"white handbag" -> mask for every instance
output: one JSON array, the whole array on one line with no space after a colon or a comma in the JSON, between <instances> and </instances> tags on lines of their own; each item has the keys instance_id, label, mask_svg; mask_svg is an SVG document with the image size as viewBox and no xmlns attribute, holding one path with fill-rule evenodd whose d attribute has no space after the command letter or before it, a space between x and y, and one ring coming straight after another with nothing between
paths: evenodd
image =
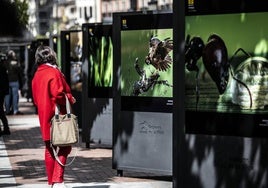
<instances>
[{"instance_id":1,"label":"white handbag","mask_svg":"<svg viewBox=\"0 0 268 188\"><path fill-rule=\"evenodd\" d=\"M58 158L57 152L55 149L55 147L71 146L79 142L79 130L77 116L71 113L70 107L70 103L66 95L65 94L66 102L66 109L67 113L63 115L59 114L59 109L58 105L56 105L55 110L55 114L51 121L51 146L53 150L54 155L57 161L63 166L68 166L70 163L67 165L63 165ZM75 159L73 157L73 159L71 162Z\"/></svg>"}]
</instances>

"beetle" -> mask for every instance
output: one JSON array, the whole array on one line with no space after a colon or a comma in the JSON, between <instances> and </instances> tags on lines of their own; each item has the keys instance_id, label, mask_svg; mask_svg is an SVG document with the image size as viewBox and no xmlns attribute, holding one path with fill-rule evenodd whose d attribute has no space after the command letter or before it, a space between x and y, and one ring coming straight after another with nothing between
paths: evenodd
<instances>
[{"instance_id":1,"label":"beetle","mask_svg":"<svg viewBox=\"0 0 268 188\"><path fill-rule=\"evenodd\" d=\"M215 34L211 34L208 39L206 45L203 41L202 38L197 36L190 38L190 35L187 36L185 46L185 63L187 71L196 71L196 78L197 82L196 87L196 100L198 104L199 94L198 78L199 72L199 67L197 66L197 62L202 56L202 60L205 67L210 76L215 83L217 87L218 91L220 95L225 92L229 82L229 77L230 73L234 80L238 82L246 88L249 94L250 98L250 109L252 106L252 98L251 93L247 85L241 81L234 77L232 70L230 65L234 56L240 51L241 51L250 57L250 55L241 48L238 49L231 58L229 61L228 56L226 45L224 41L219 35Z\"/></svg>"}]
</instances>

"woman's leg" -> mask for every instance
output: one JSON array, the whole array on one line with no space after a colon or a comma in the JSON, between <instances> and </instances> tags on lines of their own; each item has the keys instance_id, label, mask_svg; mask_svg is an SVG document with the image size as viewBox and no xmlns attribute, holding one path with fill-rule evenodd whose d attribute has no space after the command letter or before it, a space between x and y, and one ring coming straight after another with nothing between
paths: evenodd
<instances>
[{"instance_id":1,"label":"woman's leg","mask_svg":"<svg viewBox=\"0 0 268 188\"><path fill-rule=\"evenodd\" d=\"M19 82L11 82L12 92L12 100L13 112L15 115L18 111L19 95Z\"/></svg>"},{"instance_id":2,"label":"woman's leg","mask_svg":"<svg viewBox=\"0 0 268 188\"><path fill-rule=\"evenodd\" d=\"M45 163L47 175L48 183L50 185L52 185L53 182L52 181L53 173L54 169L55 159L53 155L53 150L52 152L50 141L46 141L45 144Z\"/></svg>"},{"instance_id":3,"label":"woman's leg","mask_svg":"<svg viewBox=\"0 0 268 188\"><path fill-rule=\"evenodd\" d=\"M52 180L53 183L61 183L63 182L64 174L64 166L63 166L60 164L55 160L53 175ZM67 160L67 158L71 151L71 146L67 146L65 147L61 147L59 148L58 157L61 162L61 163L65 165Z\"/></svg>"},{"instance_id":4,"label":"woman's leg","mask_svg":"<svg viewBox=\"0 0 268 188\"><path fill-rule=\"evenodd\" d=\"M5 114L4 109L4 102L5 96L1 94L0 97L0 106L1 104L0 109L0 118L2 122L4 129L4 133L6 134L10 134L9 126L8 125L8 121ZM1 127L0 130L1 132Z\"/></svg>"},{"instance_id":5,"label":"woman's leg","mask_svg":"<svg viewBox=\"0 0 268 188\"><path fill-rule=\"evenodd\" d=\"M9 89L9 94L5 96L5 102L4 100L5 106L5 108L6 114L10 114L11 106L11 93L12 91L10 86Z\"/></svg>"}]
</instances>

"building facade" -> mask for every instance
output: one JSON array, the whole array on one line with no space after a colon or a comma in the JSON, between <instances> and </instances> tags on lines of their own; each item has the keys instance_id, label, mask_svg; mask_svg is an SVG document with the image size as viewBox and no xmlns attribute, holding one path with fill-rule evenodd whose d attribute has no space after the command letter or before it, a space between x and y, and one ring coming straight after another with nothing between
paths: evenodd
<instances>
[{"instance_id":1,"label":"building facade","mask_svg":"<svg viewBox=\"0 0 268 188\"><path fill-rule=\"evenodd\" d=\"M81 28L83 23L98 23L96 22L111 23L112 21L112 14L115 12L142 11L150 10L163 11L168 11L172 9L173 0L30 0L29 3L29 29L34 36L44 36L57 35L61 30L65 30Z\"/></svg>"}]
</instances>

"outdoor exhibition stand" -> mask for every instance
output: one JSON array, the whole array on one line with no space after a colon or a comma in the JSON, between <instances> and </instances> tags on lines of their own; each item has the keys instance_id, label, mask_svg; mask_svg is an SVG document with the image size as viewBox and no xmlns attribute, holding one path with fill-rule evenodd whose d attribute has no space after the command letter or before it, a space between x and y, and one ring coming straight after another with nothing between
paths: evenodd
<instances>
[{"instance_id":1,"label":"outdoor exhibition stand","mask_svg":"<svg viewBox=\"0 0 268 188\"><path fill-rule=\"evenodd\" d=\"M267 187L268 183L267 175L268 171L268 144L267 137L268 133L267 106L267 69L268 59L267 46L268 26L263 21L268 19L268 8L265 0L253 1L235 0L229 3L220 0L208 1L197 0L191 1L174 1L174 93L173 128L173 188L191 187L206 188L212 188L216 187L227 188L233 187L240 188Z\"/></svg>"},{"instance_id":2,"label":"outdoor exhibition stand","mask_svg":"<svg viewBox=\"0 0 268 188\"><path fill-rule=\"evenodd\" d=\"M145 58L148 54L149 50L149 42L154 40L158 42L158 40L172 39L172 13L157 14L150 12L136 12L134 13L113 13L114 69L114 81L113 87L114 91L113 106L113 168L117 170L118 175L123 175L123 170L129 170L141 172L152 172L167 176L172 175L172 77L172 66L166 71L159 71L160 78L154 76L158 71L151 65L145 64Z\"/></svg>"},{"instance_id":3,"label":"outdoor exhibition stand","mask_svg":"<svg viewBox=\"0 0 268 188\"><path fill-rule=\"evenodd\" d=\"M67 31L61 31L60 38L61 64L61 69L65 76L68 83L70 84L72 93L75 98L76 98L76 102L73 106L73 112L78 116L78 120L79 128L81 128L82 122L82 115L81 117L82 111L82 78L81 74L82 64L81 57L82 59L82 31L80 30L69 30Z\"/></svg>"},{"instance_id":4,"label":"outdoor exhibition stand","mask_svg":"<svg viewBox=\"0 0 268 188\"><path fill-rule=\"evenodd\" d=\"M104 25L100 23L82 24L83 40L83 64L82 68L83 74L82 78L83 82L82 100L82 141L86 143L87 147L90 147L90 143L96 143L104 145L108 147L112 147L112 76L112 42L111 38L112 32L112 25Z\"/></svg>"}]
</instances>

